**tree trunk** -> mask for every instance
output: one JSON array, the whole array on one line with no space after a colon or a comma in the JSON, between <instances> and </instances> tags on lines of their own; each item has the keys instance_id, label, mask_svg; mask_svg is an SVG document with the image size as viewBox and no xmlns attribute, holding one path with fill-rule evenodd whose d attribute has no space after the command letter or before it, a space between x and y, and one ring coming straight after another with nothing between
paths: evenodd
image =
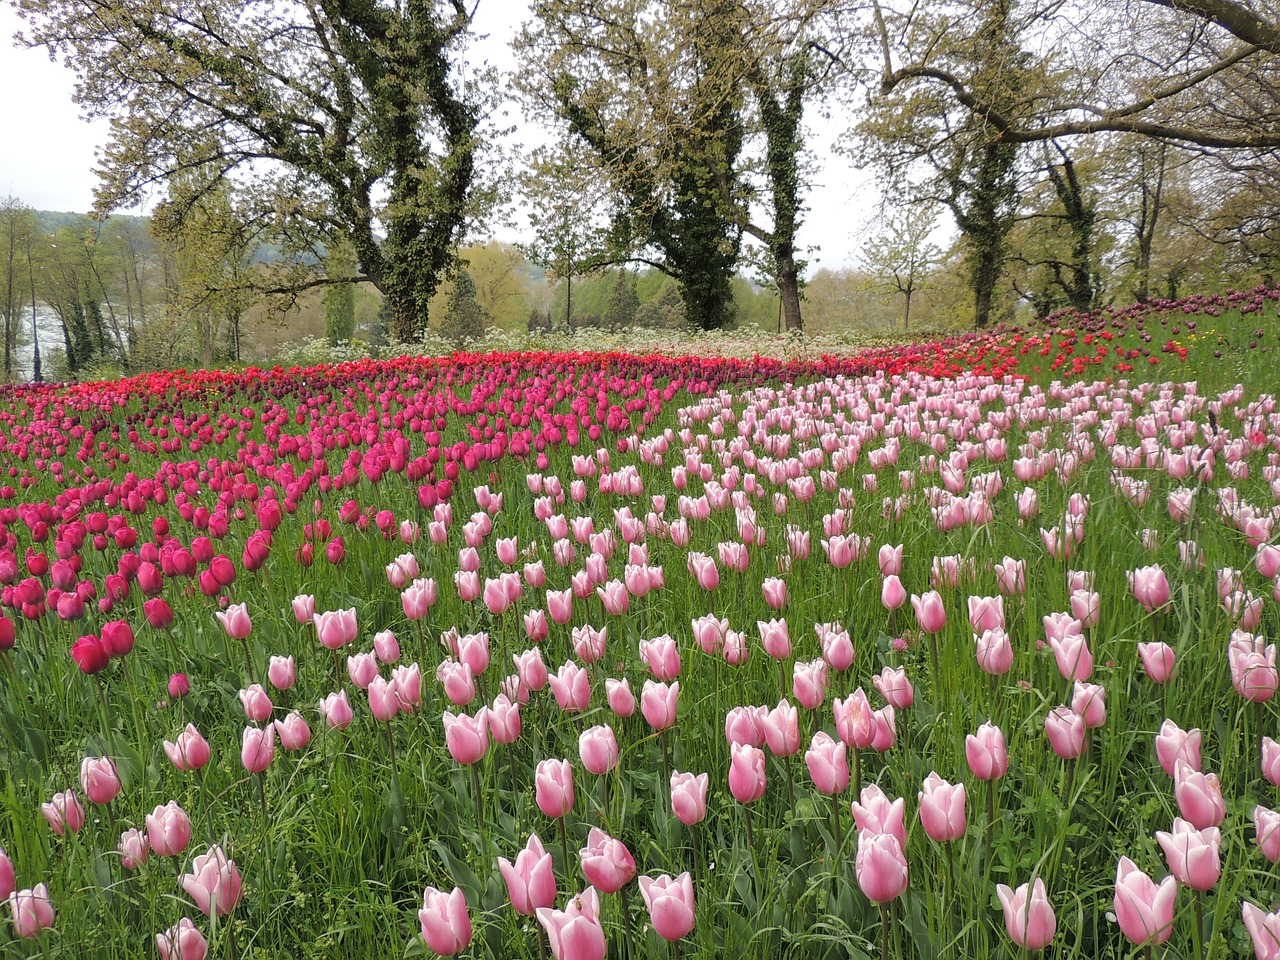
<instances>
[{"instance_id":1,"label":"tree trunk","mask_svg":"<svg viewBox=\"0 0 1280 960\"><path fill-rule=\"evenodd\" d=\"M975 298L975 328L980 330L986 328L989 324L994 291L999 276L1001 264L1000 259L989 251L983 251L978 254L978 260L974 270L973 283Z\"/></svg>"},{"instance_id":2,"label":"tree trunk","mask_svg":"<svg viewBox=\"0 0 1280 960\"><path fill-rule=\"evenodd\" d=\"M800 305L798 270L789 244L779 245L777 283L780 297L785 329L789 333L794 331L803 332L803 322Z\"/></svg>"},{"instance_id":3,"label":"tree trunk","mask_svg":"<svg viewBox=\"0 0 1280 960\"><path fill-rule=\"evenodd\" d=\"M905 292L904 325L904 332L909 330L909 324L911 309L911 303L913 290L909 287Z\"/></svg>"}]
</instances>

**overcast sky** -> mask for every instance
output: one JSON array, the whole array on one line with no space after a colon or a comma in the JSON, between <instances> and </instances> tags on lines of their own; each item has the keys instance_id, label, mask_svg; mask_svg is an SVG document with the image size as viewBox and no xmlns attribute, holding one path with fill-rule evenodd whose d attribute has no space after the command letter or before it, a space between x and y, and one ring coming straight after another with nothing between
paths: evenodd
<instances>
[{"instance_id":1,"label":"overcast sky","mask_svg":"<svg viewBox=\"0 0 1280 960\"><path fill-rule=\"evenodd\" d=\"M10 4L0 0L0 157L0 196L13 195L35 209L84 212L91 207L96 150L108 139L107 121L85 122L73 101L74 75L60 64L51 62L43 49L30 50L12 44L12 35L23 26ZM840 131L836 125L827 128L819 117L810 123L810 141L819 169L807 199L808 211L799 239L802 247L819 246L812 264L833 267L857 263L860 244L878 231L873 212L878 197L871 183L842 157L831 154L831 146ZM480 0L474 29L489 36L480 46L485 57L501 67L511 66L506 45L528 15L527 0ZM526 129L516 132L516 139L526 143L539 140L538 132Z\"/></svg>"}]
</instances>

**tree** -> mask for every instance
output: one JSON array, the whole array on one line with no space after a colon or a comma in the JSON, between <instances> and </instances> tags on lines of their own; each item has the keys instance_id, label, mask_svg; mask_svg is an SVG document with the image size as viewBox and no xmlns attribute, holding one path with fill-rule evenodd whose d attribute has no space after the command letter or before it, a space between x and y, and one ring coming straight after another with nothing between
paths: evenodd
<instances>
[{"instance_id":1,"label":"tree","mask_svg":"<svg viewBox=\"0 0 1280 960\"><path fill-rule=\"evenodd\" d=\"M904 298L903 329L909 330L912 299L928 273L942 260L942 250L928 240L937 225L936 209L930 204L916 203L896 212L889 218L885 232L875 238L864 248L863 258L869 271L885 285Z\"/></svg>"},{"instance_id":2,"label":"tree","mask_svg":"<svg viewBox=\"0 0 1280 960\"><path fill-rule=\"evenodd\" d=\"M31 28L24 41L63 56L78 77L76 100L91 116L112 118L111 139L103 154L96 205L102 212L141 201L150 189L195 166L212 170L211 187L234 175L245 181L249 223L270 223L295 249L317 251L346 236L356 251L363 274L391 300L397 338L406 341L425 327L428 303L462 236L471 208L482 107L481 84L467 85L455 64L472 17L464 0L417 0L392 5L365 0L294 0L246 6L235 0L209 0L195 8L143 0L18 0L19 11ZM313 274L288 279L293 288L331 282Z\"/></svg>"},{"instance_id":3,"label":"tree","mask_svg":"<svg viewBox=\"0 0 1280 960\"><path fill-rule=\"evenodd\" d=\"M464 268L459 268L454 278L453 288L446 311L441 324L440 334L447 338L457 347L462 345L466 339L479 339L484 336L487 313L476 300L476 288L468 270Z\"/></svg>"},{"instance_id":4,"label":"tree","mask_svg":"<svg viewBox=\"0 0 1280 960\"><path fill-rule=\"evenodd\" d=\"M604 315L604 324L609 330L619 331L627 329L634 324L640 304L634 275L625 269L620 271Z\"/></svg>"},{"instance_id":5,"label":"tree","mask_svg":"<svg viewBox=\"0 0 1280 960\"><path fill-rule=\"evenodd\" d=\"M0 316L3 320L3 370L4 382L8 383L14 380L13 356L20 332L20 323L26 300L32 294L30 262L24 264L24 253L29 251L38 226L33 212L17 198L10 196L0 200Z\"/></svg>"},{"instance_id":6,"label":"tree","mask_svg":"<svg viewBox=\"0 0 1280 960\"><path fill-rule=\"evenodd\" d=\"M324 306L326 336L330 346L335 347L352 339L355 327L355 284L350 282L332 285L325 291ZM345 276L353 277L357 274L354 254L349 244L339 243L328 251L326 262L326 275L332 278Z\"/></svg>"}]
</instances>

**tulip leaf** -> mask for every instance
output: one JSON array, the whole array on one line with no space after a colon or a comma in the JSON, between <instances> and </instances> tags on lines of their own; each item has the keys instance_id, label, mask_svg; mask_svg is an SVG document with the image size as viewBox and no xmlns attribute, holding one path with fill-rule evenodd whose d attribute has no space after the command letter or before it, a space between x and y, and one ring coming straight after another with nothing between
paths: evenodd
<instances>
[{"instance_id":1,"label":"tulip leaf","mask_svg":"<svg viewBox=\"0 0 1280 960\"><path fill-rule=\"evenodd\" d=\"M394 850L398 852L405 838L404 828L408 825L404 807L404 798L398 777L393 776L384 795L385 807L382 823L383 832Z\"/></svg>"}]
</instances>

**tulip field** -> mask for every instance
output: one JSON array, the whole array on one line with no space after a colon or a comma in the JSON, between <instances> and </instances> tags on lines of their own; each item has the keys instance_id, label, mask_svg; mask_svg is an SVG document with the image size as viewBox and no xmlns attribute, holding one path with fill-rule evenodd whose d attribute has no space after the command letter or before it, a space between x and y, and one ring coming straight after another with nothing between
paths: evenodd
<instances>
[{"instance_id":1,"label":"tulip field","mask_svg":"<svg viewBox=\"0 0 1280 960\"><path fill-rule=\"evenodd\" d=\"M533 352L356 362L320 368L156 373L116 382L5 387L0 402L0 958L667 958L1279 958L1280 726L1275 638L1280 629L1280 419L1275 400L1279 289L1053 318L1042 326L796 360L705 355Z\"/></svg>"}]
</instances>

